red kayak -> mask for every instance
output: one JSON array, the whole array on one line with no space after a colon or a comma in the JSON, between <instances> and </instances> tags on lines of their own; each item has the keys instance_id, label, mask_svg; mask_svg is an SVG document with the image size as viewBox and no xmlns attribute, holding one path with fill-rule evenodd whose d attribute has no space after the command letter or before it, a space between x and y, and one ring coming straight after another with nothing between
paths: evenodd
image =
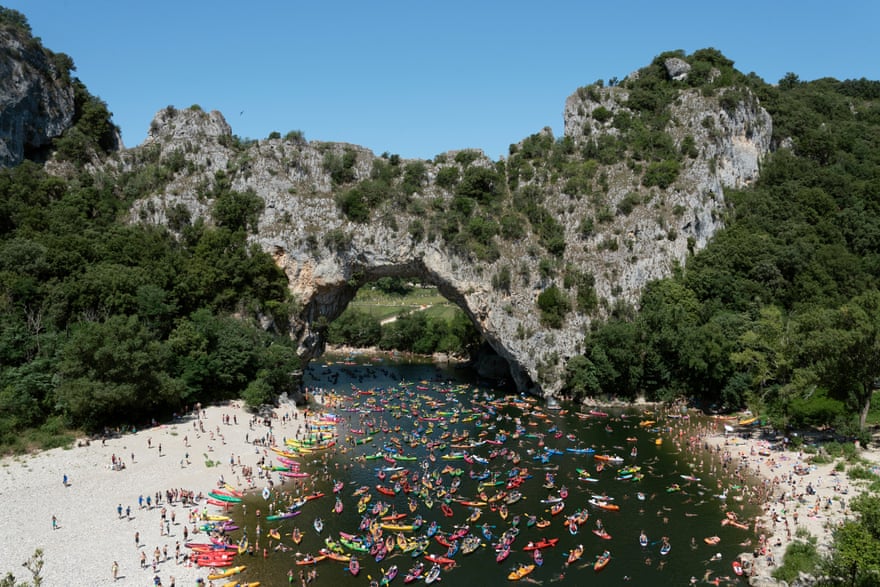
<instances>
[{"instance_id":1,"label":"red kayak","mask_svg":"<svg viewBox=\"0 0 880 587\"><path fill-rule=\"evenodd\" d=\"M559 538L553 538L547 539L545 538L540 541L536 542L531 542L522 549L525 551L532 551L537 549L541 549L555 546L559 540Z\"/></svg>"},{"instance_id":2,"label":"red kayak","mask_svg":"<svg viewBox=\"0 0 880 587\"><path fill-rule=\"evenodd\" d=\"M446 564L451 564L455 561L453 559L438 555L428 554L424 556L428 560L435 563L443 565Z\"/></svg>"},{"instance_id":3,"label":"red kayak","mask_svg":"<svg viewBox=\"0 0 880 587\"><path fill-rule=\"evenodd\" d=\"M445 517L452 517L453 515L453 511L451 507L447 504L442 502L441 506L441 510Z\"/></svg>"},{"instance_id":4,"label":"red kayak","mask_svg":"<svg viewBox=\"0 0 880 587\"><path fill-rule=\"evenodd\" d=\"M380 493L387 496L392 496L396 495L393 489L391 489L382 485L376 485L376 490Z\"/></svg>"}]
</instances>

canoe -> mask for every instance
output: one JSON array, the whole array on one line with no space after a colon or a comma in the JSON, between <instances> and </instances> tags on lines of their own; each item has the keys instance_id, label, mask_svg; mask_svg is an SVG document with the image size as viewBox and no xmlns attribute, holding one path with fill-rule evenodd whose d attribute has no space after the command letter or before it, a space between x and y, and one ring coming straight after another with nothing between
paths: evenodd
<instances>
[{"instance_id":1,"label":"canoe","mask_svg":"<svg viewBox=\"0 0 880 587\"><path fill-rule=\"evenodd\" d=\"M440 564L442 565L447 564L451 564L455 561L450 558L444 556L432 554L428 554L424 556L428 560L436 564Z\"/></svg>"},{"instance_id":2,"label":"canoe","mask_svg":"<svg viewBox=\"0 0 880 587\"><path fill-rule=\"evenodd\" d=\"M208 575L207 578L210 580L216 580L232 576L240 573L247 567L244 565L240 565L219 573L213 573Z\"/></svg>"},{"instance_id":3,"label":"canoe","mask_svg":"<svg viewBox=\"0 0 880 587\"><path fill-rule=\"evenodd\" d=\"M242 502L242 498L230 495L223 494L214 492L209 492L208 495L211 498L218 501L232 503L238 503Z\"/></svg>"},{"instance_id":4,"label":"canoe","mask_svg":"<svg viewBox=\"0 0 880 587\"><path fill-rule=\"evenodd\" d=\"M538 549L543 549L555 546L558 542L559 538L545 538L537 542L530 542L522 549L525 551L530 551Z\"/></svg>"}]
</instances>

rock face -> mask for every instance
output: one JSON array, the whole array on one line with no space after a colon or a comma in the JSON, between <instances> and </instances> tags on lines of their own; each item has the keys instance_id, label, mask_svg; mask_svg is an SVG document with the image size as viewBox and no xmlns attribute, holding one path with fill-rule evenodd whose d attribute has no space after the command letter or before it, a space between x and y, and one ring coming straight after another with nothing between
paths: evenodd
<instances>
[{"instance_id":1,"label":"rock face","mask_svg":"<svg viewBox=\"0 0 880 587\"><path fill-rule=\"evenodd\" d=\"M666 276L723 227L724 188L745 186L756 178L761 158L769 150L773 121L749 92L732 106L721 108L718 95L706 97L696 90L682 90L670 108L670 120L665 131L677 148L689 150L674 181L665 187L643 187L644 165L628 158L598 166L586 199L532 160L528 176L520 155L517 189L531 186L565 238L565 251L549 261L537 235L528 230L517 238L492 237L499 255L481 258L443 235L443 217L455 208L457 193L442 177L465 177L467 169L476 167L501 173L504 182L501 206L514 213L510 170L515 160L494 162L476 152L447 154L432 161L394 161L353 145L304 141L299 135L244 143L235 137L220 113L168 108L156 114L146 144L119 155L124 165L112 164L126 170L147 150L160 162L183 154L188 165L162 191L134 204L132 220L167 224L170 211L185 206L192 218L211 218L210 188L221 174L238 191L253 190L266 204L253 240L272 255L286 274L300 311L292 332L306 360L322 353L325 326L342 312L361 285L385 276L411 277L435 284L443 295L463 309L498 355L508 363L511 376L520 388L536 393L554 393L561 387L564 362L578 352L591 320L606 314L619 301L635 303L646 282ZM596 162L576 158L591 143L620 133L611 120L628 110L626 89L594 87L577 91L564 104L565 139L574 165L595 166ZM338 195L367 181L377 169L397 169L397 186L411 167L425 171L416 188L382 201L369 210L369 222L352 222L341 212ZM543 323L536 303L539 293L556 284L573 304L577 291L562 278L574 272L590 276L599 304L589 312L570 311L558 329ZM532 143L556 142L548 130L529 138ZM593 230L584 231L584 218L596 219ZM344 160L345 177L333 175ZM672 64L670 72L682 73L685 68ZM498 285L506 270L507 284Z\"/></svg>"},{"instance_id":2,"label":"rock face","mask_svg":"<svg viewBox=\"0 0 880 587\"><path fill-rule=\"evenodd\" d=\"M71 125L74 117L74 91L65 71L60 71L37 41L16 31L0 29L0 166L6 167L16 165L26 158L39 158L55 138Z\"/></svg>"}]
</instances>

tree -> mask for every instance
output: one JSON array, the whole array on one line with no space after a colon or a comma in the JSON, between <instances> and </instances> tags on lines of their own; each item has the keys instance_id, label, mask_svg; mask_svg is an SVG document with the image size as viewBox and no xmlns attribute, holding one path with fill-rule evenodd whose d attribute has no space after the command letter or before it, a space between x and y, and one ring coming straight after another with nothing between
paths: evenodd
<instances>
[{"instance_id":1,"label":"tree","mask_svg":"<svg viewBox=\"0 0 880 587\"><path fill-rule=\"evenodd\" d=\"M834 313L832 326L823 332L814 331L813 344L826 343L820 346L821 358L817 356L817 367L824 381L845 398L849 398L858 408L860 429L864 430L876 382L880 376L880 291L867 292L854 298Z\"/></svg>"},{"instance_id":2,"label":"tree","mask_svg":"<svg viewBox=\"0 0 880 587\"><path fill-rule=\"evenodd\" d=\"M233 231L241 230L248 231L256 231L259 217L264 207L264 201L254 191L239 192L228 190L219 194L214 203L213 216L217 225Z\"/></svg>"},{"instance_id":3,"label":"tree","mask_svg":"<svg viewBox=\"0 0 880 587\"><path fill-rule=\"evenodd\" d=\"M788 322L781 309L775 306L761 308L759 319L741 335L738 341L739 350L732 353L730 359L733 364L751 374L753 389L757 391L759 400L763 401L768 387L783 385L789 381L792 369L792 342Z\"/></svg>"},{"instance_id":4,"label":"tree","mask_svg":"<svg viewBox=\"0 0 880 587\"><path fill-rule=\"evenodd\" d=\"M43 553L43 549L36 549L33 555L26 561L22 564L31 574L32 578L32 582L17 582L11 571L4 577L0 578L0 587L40 587L43 583L41 574L44 564Z\"/></svg>"},{"instance_id":5,"label":"tree","mask_svg":"<svg viewBox=\"0 0 880 587\"><path fill-rule=\"evenodd\" d=\"M880 540L864 523L851 521L847 521L834 532L834 539L831 556L828 561L829 573L835 580L836 584L848 584L852 586L872 586L877 584L877 577L880 572ZM875 502L877 496L872 496Z\"/></svg>"},{"instance_id":6,"label":"tree","mask_svg":"<svg viewBox=\"0 0 880 587\"><path fill-rule=\"evenodd\" d=\"M565 295L556 285L552 285L539 294L537 301L538 307L541 313L541 322L552 328L561 328L564 322L565 316L571 309L571 305L568 299Z\"/></svg>"},{"instance_id":7,"label":"tree","mask_svg":"<svg viewBox=\"0 0 880 587\"><path fill-rule=\"evenodd\" d=\"M571 395L576 400L583 397L594 395L600 391L599 381L596 368L590 359L582 355L576 355L567 362L565 368L564 382L562 390L566 395Z\"/></svg>"}]
</instances>

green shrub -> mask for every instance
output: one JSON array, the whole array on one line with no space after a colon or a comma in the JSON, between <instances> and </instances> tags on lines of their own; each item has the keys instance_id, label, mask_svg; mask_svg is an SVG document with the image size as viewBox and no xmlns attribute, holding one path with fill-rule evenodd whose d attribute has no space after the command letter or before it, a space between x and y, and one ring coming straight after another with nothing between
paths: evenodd
<instances>
[{"instance_id":1,"label":"green shrub","mask_svg":"<svg viewBox=\"0 0 880 587\"><path fill-rule=\"evenodd\" d=\"M601 123L605 123L613 117L613 113L603 106L600 106L592 111L591 115L594 120Z\"/></svg>"},{"instance_id":2,"label":"green shrub","mask_svg":"<svg viewBox=\"0 0 880 587\"><path fill-rule=\"evenodd\" d=\"M674 160L666 160L662 161L649 163L645 172L642 182L646 187L651 187L655 186L664 189L670 186L677 179L680 168L678 162Z\"/></svg>"},{"instance_id":3,"label":"green shrub","mask_svg":"<svg viewBox=\"0 0 880 587\"><path fill-rule=\"evenodd\" d=\"M800 573L815 574L819 558L817 552L815 544L815 538L810 541L805 541L797 540L789 544L786 549L782 565L776 568L772 574L775 579L782 581L790 582L798 578Z\"/></svg>"},{"instance_id":4,"label":"green shrub","mask_svg":"<svg viewBox=\"0 0 880 587\"><path fill-rule=\"evenodd\" d=\"M552 285L544 290L538 297L537 304L541 314L541 322L545 325L551 328L561 328L564 323L565 316L571 310L571 306L565 294L556 286Z\"/></svg>"}]
</instances>

